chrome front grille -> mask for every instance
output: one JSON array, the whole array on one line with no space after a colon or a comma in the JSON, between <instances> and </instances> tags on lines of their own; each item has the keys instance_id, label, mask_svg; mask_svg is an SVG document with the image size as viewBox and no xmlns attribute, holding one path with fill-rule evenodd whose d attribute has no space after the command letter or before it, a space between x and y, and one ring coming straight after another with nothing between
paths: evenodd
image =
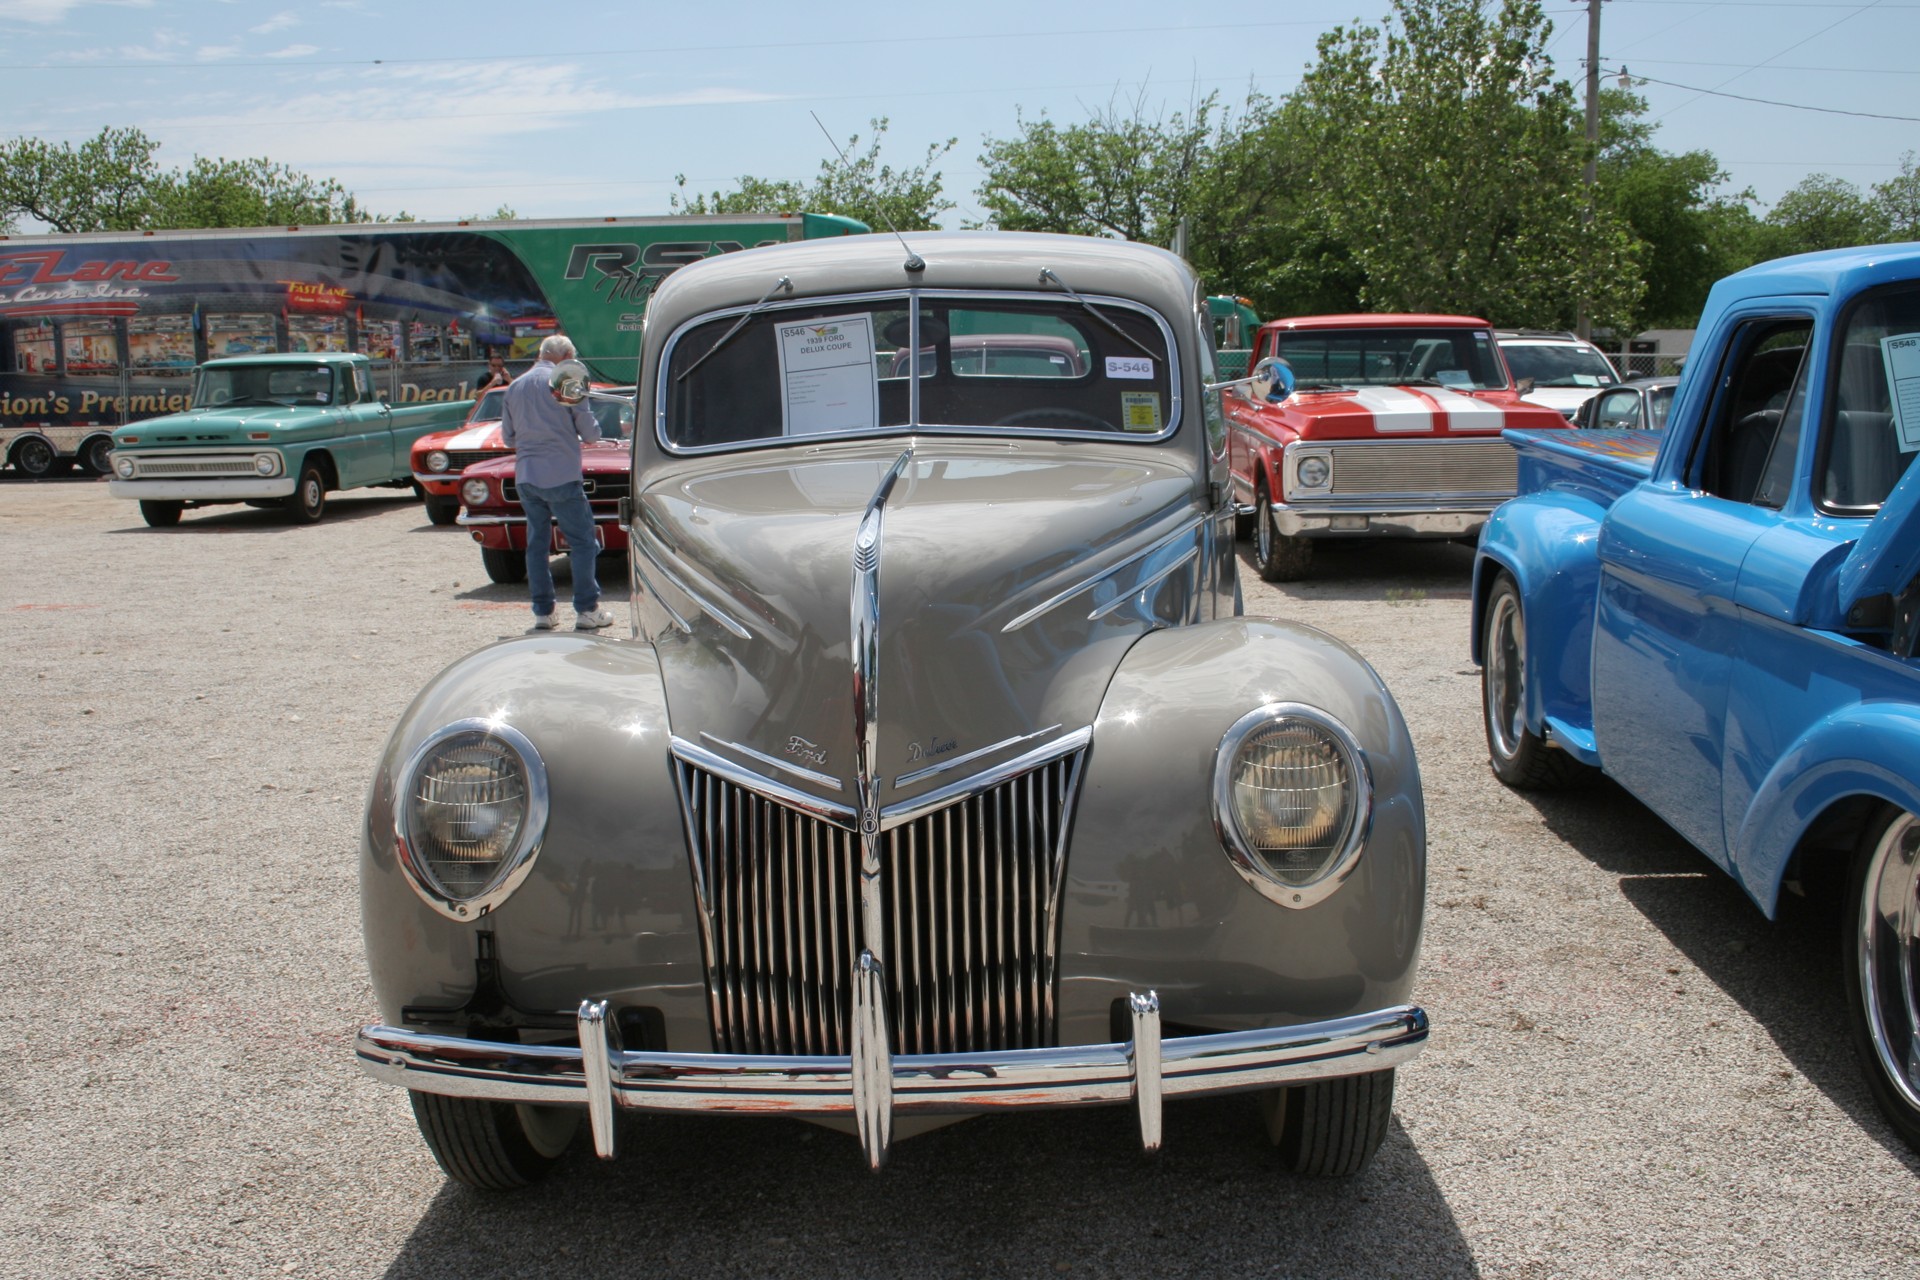
<instances>
[{"instance_id":1,"label":"chrome front grille","mask_svg":"<svg viewBox=\"0 0 1920 1280\"><path fill-rule=\"evenodd\" d=\"M136 478L223 476L258 478L251 453L243 456L225 455L191 455L176 457L141 455L136 457Z\"/></svg>"},{"instance_id":2,"label":"chrome front grille","mask_svg":"<svg viewBox=\"0 0 1920 1280\"><path fill-rule=\"evenodd\" d=\"M1332 444L1332 496L1338 498L1364 495L1419 494L1512 495L1517 487L1517 452L1498 436L1484 439L1456 439L1430 443Z\"/></svg>"},{"instance_id":3,"label":"chrome front grille","mask_svg":"<svg viewBox=\"0 0 1920 1280\"><path fill-rule=\"evenodd\" d=\"M478 451L448 451L448 473L459 472L468 466L508 455L512 450L501 449Z\"/></svg>"},{"instance_id":4,"label":"chrome front grille","mask_svg":"<svg viewBox=\"0 0 1920 1280\"><path fill-rule=\"evenodd\" d=\"M861 949L873 949L883 960L890 1045L899 1053L967 1052L1047 1046L1054 1037L1055 914L1066 829L1083 753L1076 751L887 831L881 838L881 938L864 937L859 900L860 839L852 829L796 809L684 761L676 761L702 909L715 1051L724 1053L835 1055L849 1053L852 969Z\"/></svg>"}]
</instances>

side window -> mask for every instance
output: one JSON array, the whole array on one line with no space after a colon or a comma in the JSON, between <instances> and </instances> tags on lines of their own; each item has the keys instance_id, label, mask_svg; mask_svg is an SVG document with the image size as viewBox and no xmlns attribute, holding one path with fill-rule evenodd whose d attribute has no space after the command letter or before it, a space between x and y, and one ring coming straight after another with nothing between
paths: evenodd
<instances>
[{"instance_id":1,"label":"side window","mask_svg":"<svg viewBox=\"0 0 1920 1280\"><path fill-rule=\"evenodd\" d=\"M1777 496L1762 492L1770 461L1778 455L1789 476L1798 437L1798 421L1788 423L1789 402L1800 380L1812 329L1809 318L1796 317L1748 321L1733 336L1720 375L1707 431L1695 454L1693 480L1695 486L1730 501L1778 506Z\"/></svg>"},{"instance_id":2,"label":"side window","mask_svg":"<svg viewBox=\"0 0 1920 1280\"><path fill-rule=\"evenodd\" d=\"M1829 404L1816 465L1816 498L1823 508L1845 514L1866 514L1878 509L1920 449L1920 397L1905 389L1918 385L1913 373L1920 373L1920 287L1908 284L1870 295L1854 306L1844 321L1835 350ZM1892 389L1895 378L1900 377L1903 394L1895 396Z\"/></svg>"}]
</instances>

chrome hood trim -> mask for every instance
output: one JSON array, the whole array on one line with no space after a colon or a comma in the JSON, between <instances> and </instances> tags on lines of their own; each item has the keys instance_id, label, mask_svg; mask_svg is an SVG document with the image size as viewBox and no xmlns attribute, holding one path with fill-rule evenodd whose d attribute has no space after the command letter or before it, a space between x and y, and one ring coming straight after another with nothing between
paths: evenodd
<instances>
[{"instance_id":1,"label":"chrome hood trim","mask_svg":"<svg viewBox=\"0 0 1920 1280\"><path fill-rule=\"evenodd\" d=\"M1206 597L1204 483L1178 454L1126 445L1004 444L921 438L912 441L802 448L705 459L662 478L634 500L634 563L665 677L673 732L757 776L773 773L821 801L875 817L944 784L962 767L971 775L1092 723L1111 672L1134 641L1151 629L1198 620Z\"/></svg>"}]
</instances>

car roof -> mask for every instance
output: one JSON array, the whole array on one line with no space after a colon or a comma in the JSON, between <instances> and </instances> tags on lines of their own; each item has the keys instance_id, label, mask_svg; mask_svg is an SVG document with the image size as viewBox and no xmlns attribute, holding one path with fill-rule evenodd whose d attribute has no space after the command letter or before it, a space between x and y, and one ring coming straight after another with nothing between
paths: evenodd
<instances>
[{"instance_id":1,"label":"car roof","mask_svg":"<svg viewBox=\"0 0 1920 1280\"><path fill-rule=\"evenodd\" d=\"M1435 313L1355 313L1296 317L1270 321L1260 327L1264 330L1303 330L1359 328L1489 328L1489 322L1476 317Z\"/></svg>"},{"instance_id":2,"label":"car roof","mask_svg":"<svg viewBox=\"0 0 1920 1280\"><path fill-rule=\"evenodd\" d=\"M656 290L648 305L648 346L653 346L687 319L720 309L820 295L888 291L911 287L973 291L1007 290L1110 295L1146 303L1171 319L1189 313L1196 303L1196 279L1185 262L1168 251L1142 244L1090 237L1010 232L908 232L903 239L890 234L834 237L731 252L699 260L671 273ZM924 267L909 271L909 250ZM1041 278L1043 267L1067 287Z\"/></svg>"}]
</instances>

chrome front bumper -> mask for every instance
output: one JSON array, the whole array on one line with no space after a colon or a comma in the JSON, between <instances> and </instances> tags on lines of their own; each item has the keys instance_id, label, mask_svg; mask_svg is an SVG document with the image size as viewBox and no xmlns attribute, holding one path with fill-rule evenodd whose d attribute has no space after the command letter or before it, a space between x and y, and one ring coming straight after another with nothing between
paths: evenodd
<instances>
[{"instance_id":1,"label":"chrome front bumper","mask_svg":"<svg viewBox=\"0 0 1920 1280\"><path fill-rule=\"evenodd\" d=\"M1440 501L1431 506L1387 508L1363 499L1309 506L1272 504L1275 529L1284 536L1365 536L1450 538L1476 535L1493 509L1513 495L1480 499Z\"/></svg>"},{"instance_id":2,"label":"chrome front bumper","mask_svg":"<svg viewBox=\"0 0 1920 1280\"><path fill-rule=\"evenodd\" d=\"M518 1045L444 1036L379 1025L363 1028L355 1042L360 1066L378 1080L425 1092L507 1103L586 1106L598 1154L613 1157L615 1107L648 1112L705 1112L853 1118L869 1163L878 1169L890 1143L892 1117L985 1113L1006 1108L1054 1108L1133 1103L1145 1149L1161 1146L1163 1099L1257 1089L1391 1069L1415 1057L1428 1039L1428 1018L1420 1008L1405 1005L1311 1024L1161 1039L1158 997L1150 992L1130 996L1133 1037L1127 1042L973 1054L891 1055L880 1018L855 1016L853 1053L849 1056L785 1057L623 1051L609 1046L606 1002L583 1001L577 1015L579 1046ZM856 987L872 987L855 1011L877 1009L879 967L863 965L854 972Z\"/></svg>"},{"instance_id":3,"label":"chrome front bumper","mask_svg":"<svg viewBox=\"0 0 1920 1280\"><path fill-rule=\"evenodd\" d=\"M219 477L173 479L109 479L108 490L111 497L152 500L200 500L212 502L235 502L292 496L297 486L297 477L285 475L271 478Z\"/></svg>"}]
</instances>

